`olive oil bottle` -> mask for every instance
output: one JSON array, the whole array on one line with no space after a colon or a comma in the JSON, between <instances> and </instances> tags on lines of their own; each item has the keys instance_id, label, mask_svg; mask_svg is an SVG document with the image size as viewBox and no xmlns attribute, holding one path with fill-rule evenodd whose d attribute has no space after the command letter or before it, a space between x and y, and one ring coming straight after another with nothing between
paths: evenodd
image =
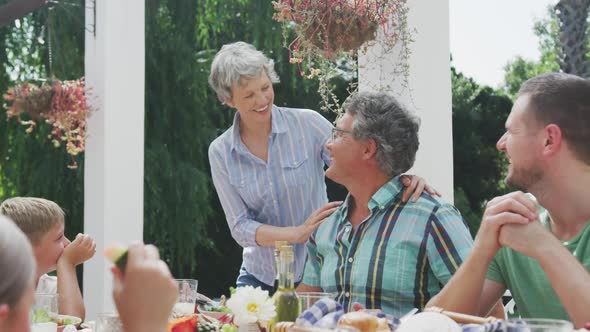
<instances>
[{"instance_id":1,"label":"olive oil bottle","mask_svg":"<svg viewBox=\"0 0 590 332\"><path fill-rule=\"evenodd\" d=\"M278 290L279 278L279 261L280 257L279 256L280 252L280 248L283 246L287 246L288 242L286 241L279 240L275 241L274 257L275 263L275 279L273 287L275 292Z\"/></svg>"},{"instance_id":2,"label":"olive oil bottle","mask_svg":"<svg viewBox=\"0 0 590 332\"><path fill-rule=\"evenodd\" d=\"M279 260L279 273L278 288L273 297L276 308L277 315L274 322L278 322L285 321L294 322L299 315L301 310L300 302L299 298L294 289L294 254L292 245L284 245L280 247Z\"/></svg>"}]
</instances>

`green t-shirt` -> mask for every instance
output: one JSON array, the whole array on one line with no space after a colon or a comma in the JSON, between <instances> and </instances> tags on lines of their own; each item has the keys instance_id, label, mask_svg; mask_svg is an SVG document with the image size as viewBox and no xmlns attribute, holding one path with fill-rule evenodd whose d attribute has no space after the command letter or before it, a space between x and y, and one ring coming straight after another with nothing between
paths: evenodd
<instances>
[{"instance_id":1,"label":"green t-shirt","mask_svg":"<svg viewBox=\"0 0 590 332\"><path fill-rule=\"evenodd\" d=\"M571 320L556 294L542 269L536 260L524 255L509 248L504 247L497 253L488 269L487 278L502 283L510 290L515 301L519 314L524 318L547 318ZM562 243L589 272L590 270L590 222L588 222L581 232L569 241L562 241ZM540 216L540 221L551 231L549 215L545 209L539 206Z\"/></svg>"}]
</instances>

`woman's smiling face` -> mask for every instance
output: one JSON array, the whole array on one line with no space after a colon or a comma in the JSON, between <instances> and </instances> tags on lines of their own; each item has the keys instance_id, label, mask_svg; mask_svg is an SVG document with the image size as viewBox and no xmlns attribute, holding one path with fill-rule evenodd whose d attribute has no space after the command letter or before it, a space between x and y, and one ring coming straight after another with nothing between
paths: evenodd
<instances>
[{"instance_id":1,"label":"woman's smiling face","mask_svg":"<svg viewBox=\"0 0 590 332\"><path fill-rule=\"evenodd\" d=\"M246 79L246 78L240 80L240 83L232 87L232 96L230 100L226 100L225 103L239 112L241 121L251 125L258 123L269 123L271 116L272 106L274 99L274 92L272 83L267 74L263 71L258 77Z\"/></svg>"}]
</instances>

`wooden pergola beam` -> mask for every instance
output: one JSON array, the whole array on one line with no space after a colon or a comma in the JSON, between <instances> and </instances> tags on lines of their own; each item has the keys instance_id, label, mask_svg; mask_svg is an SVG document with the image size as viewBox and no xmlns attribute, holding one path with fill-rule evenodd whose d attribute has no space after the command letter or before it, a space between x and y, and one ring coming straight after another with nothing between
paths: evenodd
<instances>
[{"instance_id":1,"label":"wooden pergola beam","mask_svg":"<svg viewBox=\"0 0 590 332\"><path fill-rule=\"evenodd\" d=\"M48 0L14 0L0 7L0 27L10 24L15 20L21 18L30 13L42 7L47 4Z\"/></svg>"}]
</instances>

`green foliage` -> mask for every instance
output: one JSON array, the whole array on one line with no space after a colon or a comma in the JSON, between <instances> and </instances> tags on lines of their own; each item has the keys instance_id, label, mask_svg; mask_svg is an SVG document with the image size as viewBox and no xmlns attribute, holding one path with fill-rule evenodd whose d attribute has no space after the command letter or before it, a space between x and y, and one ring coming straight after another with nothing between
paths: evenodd
<instances>
[{"instance_id":1,"label":"green foliage","mask_svg":"<svg viewBox=\"0 0 590 332\"><path fill-rule=\"evenodd\" d=\"M559 47L557 43L559 31L559 23L555 12L552 5L547 8L548 17L539 20L535 23L534 30L535 34L539 39L539 49L541 54L539 61L527 60L519 56L508 62L505 68L505 85L503 90L514 100L519 89L523 82L528 79L543 73L559 71Z\"/></svg>"},{"instance_id":2,"label":"green foliage","mask_svg":"<svg viewBox=\"0 0 590 332\"><path fill-rule=\"evenodd\" d=\"M70 238L83 231L83 216L84 194L83 186L84 166L83 154L77 156L79 168L75 170L68 169L71 159L63 145L56 150L48 138L51 128L47 123L40 123L30 136L25 133L26 128L14 121L0 120L0 201L12 196L31 196L47 198L54 201L62 207L66 213L66 236ZM83 65L84 25L73 20L68 16L84 17L84 0L77 0L79 6L57 6L50 10L46 7L26 16L10 25L0 28L0 91L5 92L10 86L23 81L44 79L53 76L63 79L80 78L83 74ZM48 37L52 39L53 71L49 71ZM80 281L82 269L78 269Z\"/></svg>"},{"instance_id":3,"label":"green foliage","mask_svg":"<svg viewBox=\"0 0 590 332\"><path fill-rule=\"evenodd\" d=\"M485 203L490 199L503 193L504 189L503 180L503 172L505 168L505 161L502 155L496 148L496 142L504 132L504 124L512 106L511 100L503 94L495 91L491 87L480 86L472 79L466 77L452 68L453 137L455 206L463 213L473 235L477 232Z\"/></svg>"},{"instance_id":4,"label":"green foliage","mask_svg":"<svg viewBox=\"0 0 590 332\"><path fill-rule=\"evenodd\" d=\"M50 199L58 203L66 212L66 235L72 238L83 229L83 203L84 199L83 184L83 154L77 157L79 168L73 171L66 167L71 161L63 145L58 149L54 148L49 139L50 126L41 122L29 136L25 132L25 128L14 120L8 121L1 120L0 125L0 200L14 196L35 196ZM84 17L84 1L78 0L79 6L60 5L52 8L45 7L11 24L0 29L0 90L4 92L10 86L22 81L48 78L52 74L56 77L64 79L78 78L83 75L83 63L84 27L81 23L71 19L70 16ZM49 73L49 37L52 41L53 73Z\"/></svg>"},{"instance_id":5,"label":"green foliage","mask_svg":"<svg viewBox=\"0 0 590 332\"><path fill-rule=\"evenodd\" d=\"M514 100L522 83L530 78L534 77L543 73L555 71L559 70L559 65L556 63L549 63L545 64L525 59L519 56L517 56L514 60L510 61L505 67L505 74L504 78L505 84L503 89L506 94Z\"/></svg>"},{"instance_id":6,"label":"green foliage","mask_svg":"<svg viewBox=\"0 0 590 332\"><path fill-rule=\"evenodd\" d=\"M206 69L205 64L197 61L193 26L195 9L195 2L159 2L159 8L146 7L146 86L145 153L144 204L144 241L157 245L176 276L193 274L197 266L194 256L195 250L207 250L213 246L206 232L207 218L210 213L208 178L206 171L206 149L204 145L210 140L214 133L208 120L207 111L203 104L207 103L206 84L199 78Z\"/></svg>"}]
</instances>

